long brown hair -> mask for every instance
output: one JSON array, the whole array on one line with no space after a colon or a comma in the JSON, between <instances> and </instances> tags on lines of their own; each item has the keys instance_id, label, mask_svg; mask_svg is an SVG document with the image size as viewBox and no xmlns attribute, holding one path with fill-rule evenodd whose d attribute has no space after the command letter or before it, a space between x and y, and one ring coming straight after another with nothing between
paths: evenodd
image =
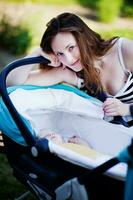
<instances>
[{"instance_id":1,"label":"long brown hair","mask_svg":"<svg viewBox=\"0 0 133 200\"><path fill-rule=\"evenodd\" d=\"M85 85L90 92L95 94L103 89L102 86L98 70L94 67L94 61L105 55L108 50L114 45L118 37L114 37L108 40L106 40L102 39L100 35L88 27L77 15L70 13L63 13L54 18L49 22L48 22L46 31L45 31L41 41L40 45L44 52L48 53L52 53L53 51L51 47L51 44L54 37L60 32L71 32L75 38L78 45L80 51L81 61L83 68L83 74L85 82Z\"/></svg>"}]
</instances>

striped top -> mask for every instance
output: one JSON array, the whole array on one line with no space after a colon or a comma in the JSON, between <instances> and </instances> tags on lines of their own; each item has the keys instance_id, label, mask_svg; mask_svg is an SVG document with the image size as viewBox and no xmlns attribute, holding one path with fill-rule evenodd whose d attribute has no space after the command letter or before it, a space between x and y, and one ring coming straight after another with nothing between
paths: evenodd
<instances>
[{"instance_id":1,"label":"striped top","mask_svg":"<svg viewBox=\"0 0 133 200\"><path fill-rule=\"evenodd\" d=\"M127 103L129 104L133 103L133 73L131 72L127 69L126 68L124 64L122 53L121 47L122 45L123 38L119 38L118 43L118 55L119 61L126 75L128 76L127 81L126 81L124 86L118 91L116 95L113 96L113 97L118 99L122 101L123 103ZM129 122L130 120L130 123L133 119L133 116L131 115L127 116L124 116L122 117L124 121Z\"/></svg>"},{"instance_id":2,"label":"striped top","mask_svg":"<svg viewBox=\"0 0 133 200\"><path fill-rule=\"evenodd\" d=\"M124 71L127 75L128 76L127 81L126 81L124 86L122 87L120 91L118 91L116 95L112 96L120 100L124 103L133 103L133 73L132 73L128 70L126 68L124 64L122 53L121 47L123 39L124 38L120 38L118 41L118 55L120 63Z\"/></svg>"}]
</instances>

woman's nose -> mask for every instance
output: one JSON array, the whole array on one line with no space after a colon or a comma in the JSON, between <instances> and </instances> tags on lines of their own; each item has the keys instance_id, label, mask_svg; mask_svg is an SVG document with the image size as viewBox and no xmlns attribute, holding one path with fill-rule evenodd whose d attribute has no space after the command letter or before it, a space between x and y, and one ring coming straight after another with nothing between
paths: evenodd
<instances>
[{"instance_id":1,"label":"woman's nose","mask_svg":"<svg viewBox=\"0 0 133 200\"><path fill-rule=\"evenodd\" d=\"M66 56L66 60L67 64L72 65L74 62L74 58L72 54L71 53L67 53Z\"/></svg>"}]
</instances>

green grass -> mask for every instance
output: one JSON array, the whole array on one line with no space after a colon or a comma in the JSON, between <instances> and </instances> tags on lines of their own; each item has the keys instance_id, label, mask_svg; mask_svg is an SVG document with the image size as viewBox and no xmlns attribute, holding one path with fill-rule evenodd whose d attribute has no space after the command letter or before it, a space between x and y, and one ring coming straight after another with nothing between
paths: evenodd
<instances>
[{"instance_id":1,"label":"green grass","mask_svg":"<svg viewBox=\"0 0 133 200\"><path fill-rule=\"evenodd\" d=\"M12 170L8 163L7 159L6 159L5 155L1 154L0 155L0 200L12 200L16 198L17 197L18 197L25 192L26 192L26 188L15 179L12 174ZM27 198L27 200L36 200L36 198L32 196L34 195L29 195Z\"/></svg>"}]
</instances>

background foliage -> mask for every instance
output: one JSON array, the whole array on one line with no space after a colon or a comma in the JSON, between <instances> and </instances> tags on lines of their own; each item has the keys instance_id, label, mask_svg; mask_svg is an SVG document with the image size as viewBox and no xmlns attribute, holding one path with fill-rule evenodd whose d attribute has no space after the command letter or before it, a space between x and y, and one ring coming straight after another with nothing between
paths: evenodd
<instances>
[{"instance_id":1,"label":"background foliage","mask_svg":"<svg viewBox=\"0 0 133 200\"><path fill-rule=\"evenodd\" d=\"M1 48L6 49L10 52L17 55L25 54L28 50L34 46L39 44L42 33L40 21L41 18L44 14L42 9L41 11L34 13L31 15L27 14L28 17L23 17L23 20L19 21L18 19L18 24L13 24L7 13L4 13L4 15L0 21L0 34ZM60 4L69 4L67 5L74 4L79 4L88 8L95 12L95 18L98 21L106 23L110 23L113 21L117 20L118 16L129 17L133 17L133 4L132 0L112 0L110 4L107 0L69 0L65 1L59 0L54 0L54 3L59 5ZM31 3L31 2L37 5L40 1L42 4L42 6L53 3L53 0L45 0L45 4L43 0L5 0L4 2L10 3L15 2L24 5L24 3L32 4ZM121 36L124 32L124 36L129 36L127 37L132 38L132 31L130 31L130 26L129 29L122 30L122 32L119 28L119 31L114 30L108 31L105 34L105 30L103 36L104 34L107 38L118 32ZM43 30L44 31L45 27ZM121 32L122 34L119 33Z\"/></svg>"},{"instance_id":2,"label":"background foliage","mask_svg":"<svg viewBox=\"0 0 133 200\"><path fill-rule=\"evenodd\" d=\"M120 14L121 8L123 1L121 0L111 0L110 4L107 0L99 0L97 5L98 17L100 21L106 22L110 22L115 20Z\"/></svg>"},{"instance_id":3,"label":"background foliage","mask_svg":"<svg viewBox=\"0 0 133 200\"><path fill-rule=\"evenodd\" d=\"M15 25L12 24L10 19L6 16L3 16L0 22L0 35L1 47L8 50L9 51L14 54L18 54L17 55L25 53L29 46L30 46L31 42L31 38L30 33L27 27L25 27L22 25L21 24Z\"/></svg>"}]
</instances>

